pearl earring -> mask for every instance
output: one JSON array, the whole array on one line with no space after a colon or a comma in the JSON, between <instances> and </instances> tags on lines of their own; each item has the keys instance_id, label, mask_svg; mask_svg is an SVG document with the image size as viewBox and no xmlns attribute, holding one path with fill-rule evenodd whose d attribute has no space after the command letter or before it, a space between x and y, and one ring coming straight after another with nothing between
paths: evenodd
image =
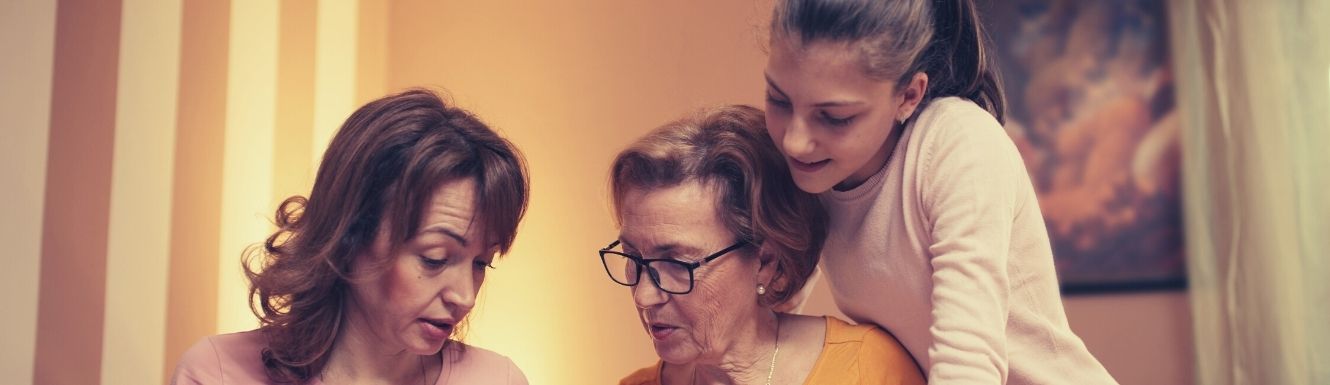
<instances>
[{"instance_id":1,"label":"pearl earring","mask_svg":"<svg viewBox=\"0 0 1330 385\"><path fill-rule=\"evenodd\" d=\"M766 289L764 285L760 284L757 287L757 294L759 295L763 295L766 293Z\"/></svg>"}]
</instances>

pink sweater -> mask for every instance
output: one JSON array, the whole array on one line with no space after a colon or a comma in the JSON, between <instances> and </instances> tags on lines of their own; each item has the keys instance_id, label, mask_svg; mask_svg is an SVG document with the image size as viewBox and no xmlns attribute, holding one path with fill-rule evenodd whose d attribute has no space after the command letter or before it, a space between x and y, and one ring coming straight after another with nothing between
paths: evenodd
<instances>
[{"instance_id":1,"label":"pink sweater","mask_svg":"<svg viewBox=\"0 0 1330 385\"><path fill-rule=\"evenodd\" d=\"M262 335L257 330L245 332L205 337L184 353L177 365L172 381L173 385L198 385L269 384L260 356L260 352L264 343ZM436 385L472 385L526 385L527 381L523 374L509 358L485 349L469 346L463 352L454 344L446 348L444 363ZM317 385L322 383L316 378L308 384Z\"/></svg>"},{"instance_id":2,"label":"pink sweater","mask_svg":"<svg viewBox=\"0 0 1330 385\"><path fill-rule=\"evenodd\" d=\"M839 309L857 322L878 324L894 334L927 372L929 384L1113 384L1117 383L1070 329L1062 305L1047 231L1027 171L1012 141L989 113L967 100L952 97L934 100L906 129L885 169L851 191L831 191L821 196L831 216L830 233L821 263Z\"/></svg>"}]
</instances>

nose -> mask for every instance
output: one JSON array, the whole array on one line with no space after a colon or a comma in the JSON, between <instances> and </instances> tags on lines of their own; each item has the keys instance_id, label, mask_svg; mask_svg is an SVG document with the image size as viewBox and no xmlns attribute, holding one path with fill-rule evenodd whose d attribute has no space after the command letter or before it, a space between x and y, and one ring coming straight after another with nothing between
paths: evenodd
<instances>
[{"instance_id":1,"label":"nose","mask_svg":"<svg viewBox=\"0 0 1330 385\"><path fill-rule=\"evenodd\" d=\"M659 289L644 271L637 284L631 287L632 296L635 303L638 308L645 308L662 304L669 300L669 294Z\"/></svg>"},{"instance_id":2,"label":"nose","mask_svg":"<svg viewBox=\"0 0 1330 385\"><path fill-rule=\"evenodd\" d=\"M804 119L795 116L788 120L788 124L782 139L782 145L787 156L798 158L802 158L812 153L815 147L815 141L814 141L809 128Z\"/></svg>"},{"instance_id":3,"label":"nose","mask_svg":"<svg viewBox=\"0 0 1330 385\"><path fill-rule=\"evenodd\" d=\"M480 285L480 281L470 269L462 269L452 269L455 273L446 278L444 285L440 291L440 295L445 305L464 314L468 312L475 306L476 296Z\"/></svg>"}]
</instances>

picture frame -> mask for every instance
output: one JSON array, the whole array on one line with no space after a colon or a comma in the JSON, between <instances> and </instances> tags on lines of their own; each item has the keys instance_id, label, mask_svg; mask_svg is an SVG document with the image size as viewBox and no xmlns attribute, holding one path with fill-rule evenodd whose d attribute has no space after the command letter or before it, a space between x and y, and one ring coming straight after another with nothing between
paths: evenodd
<instances>
[{"instance_id":1,"label":"picture frame","mask_svg":"<svg viewBox=\"0 0 1330 385\"><path fill-rule=\"evenodd\" d=\"M1067 294L1181 289L1187 286L1180 186L1181 132L1168 46L1166 6L1159 0L1128 0L1109 2L1088 2L1049 0L979 1L993 56L1001 72L1007 102L1005 127L1024 158L1044 215L1063 292Z\"/></svg>"}]
</instances>

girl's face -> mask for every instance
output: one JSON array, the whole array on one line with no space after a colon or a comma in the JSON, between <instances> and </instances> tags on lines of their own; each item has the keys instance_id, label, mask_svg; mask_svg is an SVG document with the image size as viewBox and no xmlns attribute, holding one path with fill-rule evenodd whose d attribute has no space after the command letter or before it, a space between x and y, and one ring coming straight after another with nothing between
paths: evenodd
<instances>
[{"instance_id":1,"label":"girl's face","mask_svg":"<svg viewBox=\"0 0 1330 385\"><path fill-rule=\"evenodd\" d=\"M822 193L834 187L842 190L855 187L878 171L885 163L890 151L887 138L898 123L912 114L920 99L914 91L921 95L927 78L920 84L918 77L898 92L895 82L870 78L863 69L859 52L847 44L832 42L812 42L799 45L788 44L784 39L772 39L767 69L766 121L772 139L785 156L795 182L803 190L810 193Z\"/></svg>"},{"instance_id":2,"label":"girl's face","mask_svg":"<svg viewBox=\"0 0 1330 385\"><path fill-rule=\"evenodd\" d=\"M474 306L476 295L496 254L496 247L486 243L480 233L484 227L474 219L475 181L469 178L442 183L435 191L416 234L394 250L390 246L385 233L381 232L370 250L353 262L353 271L378 273L365 280L351 284L353 300L351 311L385 349L424 355L437 353L454 330ZM387 269L379 272L370 264L387 258Z\"/></svg>"}]
</instances>

